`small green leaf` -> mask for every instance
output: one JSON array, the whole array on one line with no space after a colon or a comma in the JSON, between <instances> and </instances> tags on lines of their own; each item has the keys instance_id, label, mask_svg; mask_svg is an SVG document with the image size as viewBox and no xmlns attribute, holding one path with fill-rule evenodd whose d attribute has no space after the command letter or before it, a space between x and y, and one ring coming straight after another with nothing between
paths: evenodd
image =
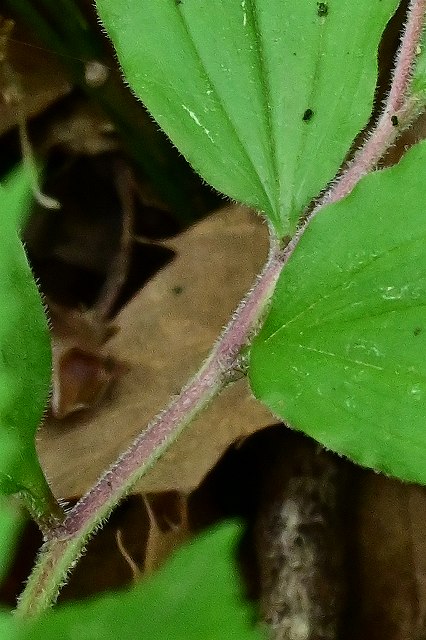
<instances>
[{"instance_id":1,"label":"small green leaf","mask_svg":"<svg viewBox=\"0 0 426 640\"><path fill-rule=\"evenodd\" d=\"M398 4L397 0L374 2L370 0L330 0L323 2L311 0L133 0L97 0L98 11L113 41L128 82L172 140L198 172L214 187L229 196L264 211L280 237L292 231L304 208L334 176L359 130L365 126L370 116L377 73L377 49L383 29Z\"/></svg>"},{"instance_id":2,"label":"small green leaf","mask_svg":"<svg viewBox=\"0 0 426 640\"><path fill-rule=\"evenodd\" d=\"M36 455L34 438L45 408L49 390L51 374L50 342L47 322L38 290L33 278L18 232L26 213L26 207L29 197L28 177L21 167L14 172L4 184L0 185L0 228L1 234L0 277L0 430L7 435L17 453L16 462L11 470L9 463L0 455L0 492L7 493L21 492L26 496L28 504L35 515L44 513L50 500L50 493Z\"/></svg>"},{"instance_id":3,"label":"small green leaf","mask_svg":"<svg viewBox=\"0 0 426 640\"><path fill-rule=\"evenodd\" d=\"M95 640L167 640L260 640L263 636L253 625L253 617L249 607L241 599L240 587L232 555L239 530L238 525L226 524L205 534L191 544L180 550L166 566L151 578L130 591L101 597L90 601L61 607L40 619L22 639L35 640L73 640L77 638Z\"/></svg>"},{"instance_id":4,"label":"small green leaf","mask_svg":"<svg viewBox=\"0 0 426 640\"><path fill-rule=\"evenodd\" d=\"M367 176L345 200L327 208L314 219L280 277L266 322L253 343L250 355L250 382L255 395L289 425L310 435L331 449L359 463L411 481L426 483L426 219L424 202L426 178L426 142L411 150L396 167Z\"/></svg>"}]
</instances>

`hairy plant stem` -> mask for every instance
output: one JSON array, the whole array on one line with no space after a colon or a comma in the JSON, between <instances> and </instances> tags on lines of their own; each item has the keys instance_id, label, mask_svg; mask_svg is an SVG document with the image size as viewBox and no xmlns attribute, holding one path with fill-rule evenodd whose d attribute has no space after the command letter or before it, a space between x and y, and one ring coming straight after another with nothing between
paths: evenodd
<instances>
[{"instance_id":1,"label":"hairy plant stem","mask_svg":"<svg viewBox=\"0 0 426 640\"><path fill-rule=\"evenodd\" d=\"M343 170L341 174L318 201L305 220L305 226L326 205L341 200L350 193L363 176L373 170L386 151L393 145L401 133L411 125L425 107L419 98L409 95L412 72L425 24L426 0L411 0L408 10L406 23L397 55L390 90L383 106L381 114L375 126L362 147L355 153L354 157Z\"/></svg>"},{"instance_id":2,"label":"hairy plant stem","mask_svg":"<svg viewBox=\"0 0 426 640\"><path fill-rule=\"evenodd\" d=\"M137 438L130 447L110 468L97 483L75 506L67 515L64 521L49 532L34 570L20 599L16 614L23 616L37 615L54 602L68 572L82 553L88 539L142 475L146 472L180 433L233 378L238 367L239 353L257 327L264 312L284 263L289 256L273 241L268 261L253 288L238 307L231 321L216 344L210 356L195 376L163 412L159 414Z\"/></svg>"},{"instance_id":3,"label":"hairy plant stem","mask_svg":"<svg viewBox=\"0 0 426 640\"><path fill-rule=\"evenodd\" d=\"M50 531L16 610L17 615L24 617L38 615L53 603L70 570L83 552L86 542L135 483L153 464L182 431L233 378L238 367L240 350L246 345L259 324L282 269L292 254L312 218L326 205L342 199L351 191L364 175L374 168L379 160L394 142L399 132L415 118L419 110L416 99L409 96L410 78L424 23L426 0L411 0L406 26L397 58L390 91L381 116L371 135L339 177L311 211L293 238L288 240L284 248L280 248L273 237L269 258L255 285L239 306L206 362L177 398L149 424L129 448L67 515L65 521Z\"/></svg>"},{"instance_id":4,"label":"hairy plant stem","mask_svg":"<svg viewBox=\"0 0 426 640\"><path fill-rule=\"evenodd\" d=\"M64 521L65 517L65 513L53 494L44 476L42 474L39 481L41 490L34 494L29 491L22 491L19 495L23 505L28 511L31 517L38 526L43 535L47 537L51 531Z\"/></svg>"}]
</instances>

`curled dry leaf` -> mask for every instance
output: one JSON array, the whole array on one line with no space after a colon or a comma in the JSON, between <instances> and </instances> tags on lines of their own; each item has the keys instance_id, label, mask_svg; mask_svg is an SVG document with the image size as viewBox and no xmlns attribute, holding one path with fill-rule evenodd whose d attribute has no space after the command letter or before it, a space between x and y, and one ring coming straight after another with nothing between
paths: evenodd
<instances>
[{"instance_id":1,"label":"curled dry leaf","mask_svg":"<svg viewBox=\"0 0 426 640\"><path fill-rule=\"evenodd\" d=\"M105 345L118 329L108 322L100 321L98 315L90 310L82 311L65 308L50 302L49 309L51 319L52 337L53 372L51 404L51 411L54 418L62 419L79 410L90 408L98 404L114 381L126 367L112 358L105 351Z\"/></svg>"}]
</instances>

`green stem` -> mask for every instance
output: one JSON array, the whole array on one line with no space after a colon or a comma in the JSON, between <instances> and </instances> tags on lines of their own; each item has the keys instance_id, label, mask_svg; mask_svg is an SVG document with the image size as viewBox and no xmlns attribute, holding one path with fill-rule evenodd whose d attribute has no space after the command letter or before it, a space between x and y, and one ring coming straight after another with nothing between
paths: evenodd
<instances>
[{"instance_id":1,"label":"green stem","mask_svg":"<svg viewBox=\"0 0 426 640\"><path fill-rule=\"evenodd\" d=\"M17 614L22 617L38 615L53 603L70 570L82 553L88 539L109 515L112 510L180 434L223 388L234 379L239 363L239 354L256 330L273 291L283 265L288 259L291 252L281 251L274 241L269 259L255 285L237 309L230 323L215 346L209 358L180 394L136 439L130 447L110 468L97 483L75 506L68 514L64 522L51 531L45 544L42 548L37 563L18 604Z\"/></svg>"},{"instance_id":2,"label":"green stem","mask_svg":"<svg viewBox=\"0 0 426 640\"><path fill-rule=\"evenodd\" d=\"M51 531L57 528L65 519L65 513L53 494L44 475L41 470L34 479L32 484L34 488L22 490L19 495L24 505L40 529L46 539L50 535Z\"/></svg>"}]
</instances>

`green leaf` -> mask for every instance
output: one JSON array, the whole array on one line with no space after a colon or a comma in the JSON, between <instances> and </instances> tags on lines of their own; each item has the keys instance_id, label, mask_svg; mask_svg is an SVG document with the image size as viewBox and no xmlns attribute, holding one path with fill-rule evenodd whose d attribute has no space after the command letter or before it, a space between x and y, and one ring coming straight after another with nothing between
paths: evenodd
<instances>
[{"instance_id":1,"label":"green leaf","mask_svg":"<svg viewBox=\"0 0 426 640\"><path fill-rule=\"evenodd\" d=\"M9 569L14 557L14 550L17 537L23 521L22 512L17 502L10 499L4 496L0 495L0 581L3 581L7 571ZM19 453L15 448L12 441L7 433L0 430L1 467L3 471L11 472L16 464ZM20 627L12 617L10 613L0 607L0 640L13 640L19 637Z\"/></svg>"},{"instance_id":2,"label":"green leaf","mask_svg":"<svg viewBox=\"0 0 426 640\"><path fill-rule=\"evenodd\" d=\"M365 126L370 116L377 72L377 50L383 28L398 4L397 0L374 2L370 0L330 0L323 2L311 0L149 0L97 0L97 8L115 46L127 80L168 135L197 171L214 187L229 196L264 211L280 237L293 230L304 208L334 176L359 130Z\"/></svg>"},{"instance_id":3,"label":"green leaf","mask_svg":"<svg viewBox=\"0 0 426 640\"><path fill-rule=\"evenodd\" d=\"M262 636L253 626L253 619L250 609L241 599L239 583L232 556L239 531L238 525L228 523L208 532L189 545L181 549L166 566L151 578L130 591L101 597L90 601L61 607L40 619L22 639L35 640L73 640L77 638L96 640L133 640L137 637L141 640L224 640L260 640Z\"/></svg>"},{"instance_id":4,"label":"green leaf","mask_svg":"<svg viewBox=\"0 0 426 640\"><path fill-rule=\"evenodd\" d=\"M426 29L423 33L422 40L420 45L415 67L414 68L411 87L411 92L422 100L423 104L426 100Z\"/></svg>"},{"instance_id":5,"label":"green leaf","mask_svg":"<svg viewBox=\"0 0 426 640\"><path fill-rule=\"evenodd\" d=\"M0 640L19 640L22 636L21 626L17 620L9 613L0 610Z\"/></svg>"},{"instance_id":6,"label":"green leaf","mask_svg":"<svg viewBox=\"0 0 426 640\"><path fill-rule=\"evenodd\" d=\"M0 495L0 581L3 579L11 563L13 556L13 552L18 532L22 523L22 513L18 507L17 501L13 502L5 496ZM18 462L19 453L13 445L13 442L5 432L0 432L1 467L3 471L11 473Z\"/></svg>"},{"instance_id":7,"label":"green leaf","mask_svg":"<svg viewBox=\"0 0 426 640\"><path fill-rule=\"evenodd\" d=\"M398 166L365 177L350 196L320 213L312 222L280 277L265 324L253 343L250 354L250 382L255 395L289 425L310 435L331 449L361 464L412 481L426 483L426 219L424 202L426 178L426 143L422 143L410 151Z\"/></svg>"},{"instance_id":8,"label":"green leaf","mask_svg":"<svg viewBox=\"0 0 426 640\"><path fill-rule=\"evenodd\" d=\"M35 515L40 515L47 511L50 500L50 492L42 472L36 455L34 438L45 408L49 391L51 372L50 342L47 322L38 290L33 278L18 232L25 215L29 189L28 178L21 167L14 172L4 184L0 185L0 229L2 238L0 260L0 431L6 435L17 453L15 465L11 468L4 456L0 455L0 492L5 493L21 492L26 496L28 504Z\"/></svg>"}]
</instances>

